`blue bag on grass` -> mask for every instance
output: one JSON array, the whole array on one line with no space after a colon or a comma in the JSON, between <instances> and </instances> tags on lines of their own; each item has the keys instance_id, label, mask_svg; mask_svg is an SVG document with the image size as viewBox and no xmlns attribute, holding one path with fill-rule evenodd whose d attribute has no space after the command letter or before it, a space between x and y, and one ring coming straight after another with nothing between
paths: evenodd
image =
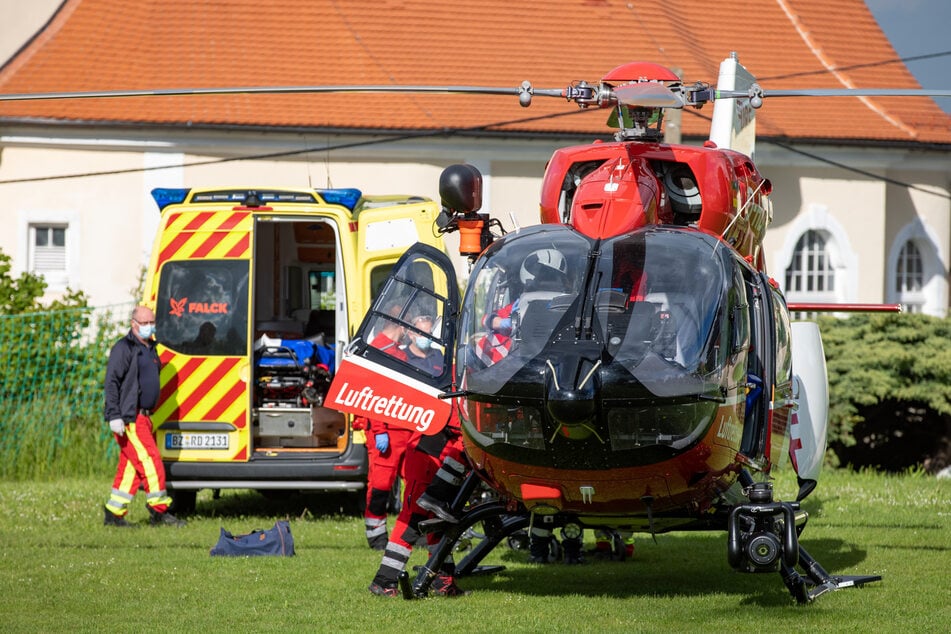
<instances>
[{"instance_id":1,"label":"blue bag on grass","mask_svg":"<svg viewBox=\"0 0 951 634\"><path fill-rule=\"evenodd\" d=\"M265 530L255 530L248 534L236 536L221 527L219 540L210 552L210 556L291 556L295 555L293 538L287 521L282 520L276 522L273 528Z\"/></svg>"}]
</instances>

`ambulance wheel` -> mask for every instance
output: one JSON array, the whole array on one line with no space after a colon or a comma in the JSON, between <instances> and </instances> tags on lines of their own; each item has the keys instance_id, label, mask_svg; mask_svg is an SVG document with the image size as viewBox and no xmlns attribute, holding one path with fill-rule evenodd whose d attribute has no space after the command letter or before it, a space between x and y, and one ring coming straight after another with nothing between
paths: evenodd
<instances>
[{"instance_id":1,"label":"ambulance wheel","mask_svg":"<svg viewBox=\"0 0 951 634\"><path fill-rule=\"evenodd\" d=\"M175 490L169 491L172 501L169 510L176 515L189 515L195 512L196 506L197 490L186 489L184 490Z\"/></svg>"}]
</instances>

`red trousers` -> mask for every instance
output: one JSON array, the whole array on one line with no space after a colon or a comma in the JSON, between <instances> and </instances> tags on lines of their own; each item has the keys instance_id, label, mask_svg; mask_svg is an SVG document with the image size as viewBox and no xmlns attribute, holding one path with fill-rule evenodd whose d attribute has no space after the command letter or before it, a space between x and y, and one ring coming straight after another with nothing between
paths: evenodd
<instances>
[{"instance_id":1,"label":"red trousers","mask_svg":"<svg viewBox=\"0 0 951 634\"><path fill-rule=\"evenodd\" d=\"M367 500L365 517L369 519L385 519L388 499L394 485L401 472L407 447L414 432L410 430L397 428L383 429L380 422L370 422L370 428L366 430L366 445L368 453L368 475ZM376 435L384 431L389 435L389 446L386 452L380 452L376 447Z\"/></svg>"},{"instance_id":2,"label":"red trousers","mask_svg":"<svg viewBox=\"0 0 951 634\"><path fill-rule=\"evenodd\" d=\"M391 540L410 550L419 535L419 522L432 516L430 512L419 507L416 502L433 480L443 461L447 456L461 462L463 451L462 437L457 435L445 443L438 455L434 456L422 450L418 446L424 437L420 434L415 434L409 448L404 463L405 485L405 494L402 507L395 522ZM436 533L427 533L427 544L432 545L437 544L442 535Z\"/></svg>"},{"instance_id":3,"label":"red trousers","mask_svg":"<svg viewBox=\"0 0 951 634\"><path fill-rule=\"evenodd\" d=\"M165 512L172 501L165 489L165 470L155 441L151 420L140 412L134 423L128 424L124 435L114 435L121 451L110 498L106 505L111 512L118 516L124 516L130 503L141 486L147 493L146 504L158 512Z\"/></svg>"}]
</instances>

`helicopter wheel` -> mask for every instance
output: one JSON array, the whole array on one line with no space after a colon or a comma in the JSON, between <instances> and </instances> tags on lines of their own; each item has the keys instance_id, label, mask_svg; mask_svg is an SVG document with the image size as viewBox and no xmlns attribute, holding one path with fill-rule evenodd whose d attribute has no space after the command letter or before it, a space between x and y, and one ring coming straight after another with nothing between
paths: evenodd
<instances>
[{"instance_id":1,"label":"helicopter wheel","mask_svg":"<svg viewBox=\"0 0 951 634\"><path fill-rule=\"evenodd\" d=\"M529 545L529 538L526 530L520 530L507 537L506 543L509 548L517 551L526 550Z\"/></svg>"}]
</instances>

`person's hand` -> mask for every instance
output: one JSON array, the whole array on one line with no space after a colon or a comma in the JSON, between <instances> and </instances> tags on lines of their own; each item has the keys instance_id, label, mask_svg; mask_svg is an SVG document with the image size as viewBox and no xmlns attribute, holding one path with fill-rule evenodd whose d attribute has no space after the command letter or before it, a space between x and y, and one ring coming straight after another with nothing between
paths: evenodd
<instances>
[{"instance_id":1,"label":"person's hand","mask_svg":"<svg viewBox=\"0 0 951 634\"><path fill-rule=\"evenodd\" d=\"M121 419L113 419L109 421L110 430L117 435L121 436L125 434L125 422Z\"/></svg>"},{"instance_id":2,"label":"person's hand","mask_svg":"<svg viewBox=\"0 0 951 634\"><path fill-rule=\"evenodd\" d=\"M384 432L375 435L375 444L378 451L384 453L388 450L389 446L389 440L388 433Z\"/></svg>"}]
</instances>

